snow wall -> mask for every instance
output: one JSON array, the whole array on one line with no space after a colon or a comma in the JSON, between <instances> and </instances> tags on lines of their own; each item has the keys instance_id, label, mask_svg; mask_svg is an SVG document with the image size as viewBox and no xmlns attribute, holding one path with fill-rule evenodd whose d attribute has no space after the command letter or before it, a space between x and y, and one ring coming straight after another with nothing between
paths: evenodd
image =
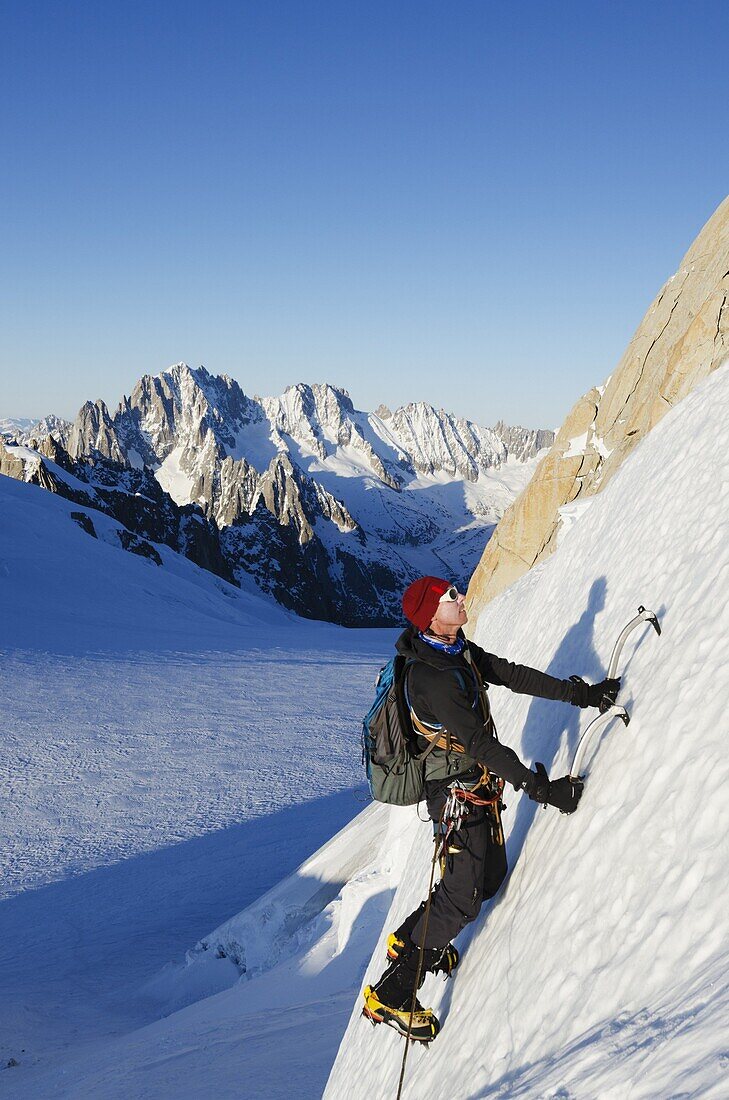
<instances>
[{"instance_id":1,"label":"snow wall","mask_svg":"<svg viewBox=\"0 0 729 1100\"><path fill-rule=\"evenodd\" d=\"M455 979L427 978L420 998L440 1015L443 1031L430 1049L411 1047L403 1097L615 1098L729 1096L729 992L726 914L729 909L729 754L725 711L729 676L729 483L729 367L727 363L669 414L636 449L604 492L572 518L555 555L521 579L485 609L474 632L482 647L565 678L575 672L595 681L603 677L616 636L641 603L657 612L664 630L659 639L648 625L632 634L623 652L621 702L632 716L629 728L615 721L587 754L585 797L573 817L539 807L508 789L505 824L511 874L500 894L457 941L464 955ZM578 738L596 712L490 689L500 735L528 762L542 760L554 777L567 773ZM363 1020L359 994L325 1092L328 1100L395 1097L404 1041L391 1030ZM392 848L378 856L382 871L397 870L396 890L362 984L381 973L386 935L425 895L431 850L430 830L409 810L392 811Z\"/></svg>"}]
</instances>

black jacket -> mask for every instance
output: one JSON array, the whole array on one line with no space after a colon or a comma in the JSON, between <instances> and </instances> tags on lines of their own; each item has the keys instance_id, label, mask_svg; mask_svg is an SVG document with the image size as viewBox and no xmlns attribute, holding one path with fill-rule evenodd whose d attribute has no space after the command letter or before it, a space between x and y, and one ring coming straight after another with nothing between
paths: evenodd
<instances>
[{"instance_id":1,"label":"black jacket","mask_svg":"<svg viewBox=\"0 0 729 1100\"><path fill-rule=\"evenodd\" d=\"M436 649L422 640L414 627L407 627L396 643L397 651L407 658L417 658L417 662L410 666L407 675L407 691L410 704L421 722L428 724L442 724L465 749L467 756L486 766L489 770L517 787L521 787L532 774L513 750L499 742L485 723L477 698L475 679L464 654L451 655ZM516 664L494 654L489 653L467 640L466 646L485 683L505 686L517 693L566 702L573 702L573 684L568 680L561 680L527 666ZM434 756L444 750L437 749L430 755Z\"/></svg>"}]
</instances>

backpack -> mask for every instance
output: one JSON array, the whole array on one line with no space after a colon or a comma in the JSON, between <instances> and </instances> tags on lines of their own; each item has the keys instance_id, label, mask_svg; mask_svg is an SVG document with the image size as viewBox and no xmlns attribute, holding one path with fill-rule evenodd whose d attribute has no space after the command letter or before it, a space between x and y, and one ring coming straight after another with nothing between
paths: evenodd
<instances>
[{"instance_id":1,"label":"backpack","mask_svg":"<svg viewBox=\"0 0 729 1100\"><path fill-rule=\"evenodd\" d=\"M418 803L424 795L425 759L439 744L434 739L424 752L418 753L415 733L405 695L405 679L409 666L415 663L415 658L408 659L398 654L381 669L376 681L375 699L363 722L362 738L363 760L372 797L377 801L397 805L410 805Z\"/></svg>"}]
</instances>

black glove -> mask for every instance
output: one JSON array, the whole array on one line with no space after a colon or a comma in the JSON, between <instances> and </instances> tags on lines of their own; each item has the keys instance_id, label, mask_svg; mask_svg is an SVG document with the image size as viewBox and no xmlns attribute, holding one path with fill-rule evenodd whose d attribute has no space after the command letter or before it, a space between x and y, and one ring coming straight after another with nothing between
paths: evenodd
<instances>
[{"instance_id":1,"label":"black glove","mask_svg":"<svg viewBox=\"0 0 729 1100\"><path fill-rule=\"evenodd\" d=\"M621 677L606 679L592 686L578 676L571 676L570 680L572 684L572 704L581 708L594 707L599 708L601 712L605 712L616 700L621 684Z\"/></svg>"},{"instance_id":2,"label":"black glove","mask_svg":"<svg viewBox=\"0 0 729 1100\"><path fill-rule=\"evenodd\" d=\"M540 763L535 763L536 771L531 773L529 778L525 781L524 786L530 798L544 805L550 805L558 809L563 813L570 814L576 810L584 788L584 784L580 779L576 779L566 776L556 780L550 781L544 765Z\"/></svg>"}]
</instances>

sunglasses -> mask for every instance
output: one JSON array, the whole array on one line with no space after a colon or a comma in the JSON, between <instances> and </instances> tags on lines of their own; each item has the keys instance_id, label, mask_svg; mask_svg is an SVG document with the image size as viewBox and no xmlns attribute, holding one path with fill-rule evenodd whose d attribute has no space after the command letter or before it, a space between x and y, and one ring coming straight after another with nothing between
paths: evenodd
<instances>
[{"instance_id":1,"label":"sunglasses","mask_svg":"<svg viewBox=\"0 0 729 1100\"><path fill-rule=\"evenodd\" d=\"M459 595L458 590L455 586L451 585L439 599L439 603L453 602L457 601Z\"/></svg>"}]
</instances>

